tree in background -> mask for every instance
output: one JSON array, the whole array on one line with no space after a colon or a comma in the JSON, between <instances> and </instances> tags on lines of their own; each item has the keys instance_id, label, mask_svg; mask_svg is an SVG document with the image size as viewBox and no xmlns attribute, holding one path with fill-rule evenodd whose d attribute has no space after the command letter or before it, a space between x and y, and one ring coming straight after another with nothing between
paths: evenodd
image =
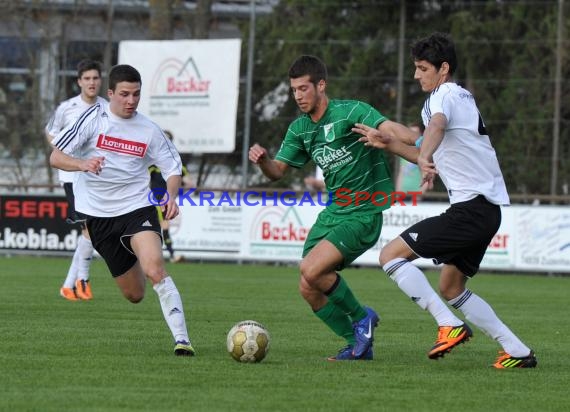
<instances>
[{"instance_id":1,"label":"tree in background","mask_svg":"<svg viewBox=\"0 0 570 412\"><path fill-rule=\"evenodd\" d=\"M406 44L433 31L450 32L457 42L460 65L456 79L474 93L495 145L511 193L548 193L552 131L557 0L538 2L470 2L464 1L408 2L406 13L407 19ZM287 73L289 64L300 54L314 54L324 59L329 69L329 95L338 98L354 98L367 101L391 118L395 115L399 18L399 2L379 1L345 2L333 0L320 0L308 3L300 0L282 0L273 13L257 22L254 97L257 106L251 132L255 139L276 152L289 122L296 116L296 106L289 96ZM404 108L401 121L407 123L419 120L419 113L425 97L413 79L413 67L408 57L404 69ZM560 186L570 184L570 148L569 129L570 107L563 105L560 145ZM570 93L570 67L566 53L563 67L563 97ZM570 18L565 18L565 28L568 33ZM570 45L566 39L564 50ZM293 178L300 179L303 172Z\"/></svg>"},{"instance_id":2,"label":"tree in background","mask_svg":"<svg viewBox=\"0 0 570 412\"><path fill-rule=\"evenodd\" d=\"M437 30L450 32L456 41L461 64L456 79L474 93L501 161L510 193L548 194L550 184L553 124L553 112L558 0L482 1L436 0L406 2L405 61L403 73L403 94L398 96L398 59L400 3L389 0L362 0L349 2L340 0L281 0L274 2L274 13L257 16L251 142L259 141L275 153L289 123L298 113L290 96L287 73L290 64L299 54L314 54L324 59L330 71L329 94L333 97L367 101L395 120L398 97L403 100L402 123L416 122L425 97L413 79L413 69L407 46L416 38ZM49 151L42 132L47 116L56 103L74 94L74 67L81 58L88 57L103 61L109 66L117 62L117 42L127 35L137 39L209 38L211 29L218 23L212 11L214 3L231 3L221 0L153 0L127 10L122 2L94 5L81 1L59 9L48 1L0 2L0 24L8 37L1 37L0 106L5 107L0 116L0 154L5 156L1 171L18 175L10 179L20 186L50 179L42 177L51 171L48 165L28 167L29 160ZM567 193L570 182L570 106L564 104L570 94L570 67L568 63L570 11L566 3L563 24L566 37L562 46L562 107L557 193ZM220 164L228 171L228 184L239 182L245 94L240 95L235 154L200 156L198 183L208 185L207 175ZM245 79L249 28L243 17L229 21L242 26L243 52L241 72ZM306 171L288 175L289 180L280 184L301 186ZM259 175L253 175L248 183L256 185L268 184Z\"/></svg>"}]
</instances>

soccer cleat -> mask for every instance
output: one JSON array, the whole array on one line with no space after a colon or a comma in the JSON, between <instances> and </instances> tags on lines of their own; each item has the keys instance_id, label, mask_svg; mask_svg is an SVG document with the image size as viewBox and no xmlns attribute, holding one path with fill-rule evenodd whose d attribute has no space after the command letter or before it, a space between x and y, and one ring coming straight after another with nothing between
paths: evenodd
<instances>
[{"instance_id":1,"label":"soccer cleat","mask_svg":"<svg viewBox=\"0 0 570 412\"><path fill-rule=\"evenodd\" d=\"M170 258L170 262L173 263L179 263L184 262L184 257L180 255L178 255Z\"/></svg>"},{"instance_id":2,"label":"soccer cleat","mask_svg":"<svg viewBox=\"0 0 570 412\"><path fill-rule=\"evenodd\" d=\"M533 368L537 366L537 359L532 349L530 353L527 357L514 357L503 351L499 351L499 356L495 362L492 366L497 369L518 368Z\"/></svg>"},{"instance_id":3,"label":"soccer cleat","mask_svg":"<svg viewBox=\"0 0 570 412\"><path fill-rule=\"evenodd\" d=\"M89 280L77 280L76 283L76 287L75 289L77 297L81 299L82 300L90 300L93 298L90 286Z\"/></svg>"},{"instance_id":4,"label":"soccer cleat","mask_svg":"<svg viewBox=\"0 0 570 412\"><path fill-rule=\"evenodd\" d=\"M69 288L63 287L61 288L60 289L60 296L61 296L66 299L72 301L76 301L80 299L76 296L75 289L73 288Z\"/></svg>"},{"instance_id":5,"label":"soccer cleat","mask_svg":"<svg viewBox=\"0 0 570 412\"><path fill-rule=\"evenodd\" d=\"M340 350L335 356L328 357L327 360L332 361L356 360L373 360L373 349L371 345L368 350L361 358L355 358L353 354L353 349L354 349L353 345L348 345Z\"/></svg>"},{"instance_id":6,"label":"soccer cleat","mask_svg":"<svg viewBox=\"0 0 570 412\"><path fill-rule=\"evenodd\" d=\"M353 350L353 356L357 359L359 359L366 355L368 351L372 346L374 339L374 330L377 326L379 321L379 317L374 310L368 307L365 307L366 315L362 320L353 323L353 327L356 340Z\"/></svg>"},{"instance_id":7,"label":"soccer cleat","mask_svg":"<svg viewBox=\"0 0 570 412\"><path fill-rule=\"evenodd\" d=\"M174 352L175 356L193 356L195 355L195 351L190 342L184 341L177 341L175 345Z\"/></svg>"},{"instance_id":8,"label":"soccer cleat","mask_svg":"<svg viewBox=\"0 0 570 412\"><path fill-rule=\"evenodd\" d=\"M437 359L444 356L445 354L450 352L456 346L469 340L473 334L468 325L465 323L459 326L440 326L438 329L438 337L434 345L428 353L428 357L431 359Z\"/></svg>"}]
</instances>

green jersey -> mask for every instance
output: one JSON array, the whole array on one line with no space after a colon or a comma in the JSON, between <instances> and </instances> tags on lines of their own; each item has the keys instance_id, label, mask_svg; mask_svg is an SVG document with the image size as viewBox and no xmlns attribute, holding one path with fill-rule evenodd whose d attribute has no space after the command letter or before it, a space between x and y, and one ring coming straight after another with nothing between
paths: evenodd
<instances>
[{"instance_id":1,"label":"green jersey","mask_svg":"<svg viewBox=\"0 0 570 412\"><path fill-rule=\"evenodd\" d=\"M390 207L391 203L391 195L394 189L388 164L382 150L369 148L357 140L362 136L351 130L355 123L361 123L375 128L387 118L369 105L360 101L344 100L330 100L323 117L317 122L313 122L308 114L304 114L291 123L275 159L297 168L301 167L312 159L322 169L327 190L332 194L332 202L327 207L328 211L335 214L360 213L378 213Z\"/></svg>"}]
</instances>

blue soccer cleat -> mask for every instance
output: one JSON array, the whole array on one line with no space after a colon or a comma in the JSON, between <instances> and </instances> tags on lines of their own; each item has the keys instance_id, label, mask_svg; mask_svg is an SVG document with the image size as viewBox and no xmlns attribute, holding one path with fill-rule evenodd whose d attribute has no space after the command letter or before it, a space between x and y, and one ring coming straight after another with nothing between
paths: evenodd
<instances>
[{"instance_id":1,"label":"blue soccer cleat","mask_svg":"<svg viewBox=\"0 0 570 412\"><path fill-rule=\"evenodd\" d=\"M353 350L353 356L357 359L362 358L372 347L374 339L374 328L376 328L379 322L379 317L374 310L368 307L365 307L367 315L361 320L357 322L354 322L353 327L356 340Z\"/></svg>"},{"instance_id":2,"label":"blue soccer cleat","mask_svg":"<svg viewBox=\"0 0 570 412\"><path fill-rule=\"evenodd\" d=\"M340 350L335 356L328 357L327 360L332 361L356 360L373 360L373 350L371 346L365 354L365 355L358 359L354 357L353 353L354 345L348 345Z\"/></svg>"}]
</instances>

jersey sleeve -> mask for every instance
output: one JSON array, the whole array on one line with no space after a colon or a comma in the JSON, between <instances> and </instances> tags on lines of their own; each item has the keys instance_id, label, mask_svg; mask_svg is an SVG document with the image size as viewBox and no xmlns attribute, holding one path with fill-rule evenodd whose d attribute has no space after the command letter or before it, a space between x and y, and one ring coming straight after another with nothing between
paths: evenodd
<instances>
[{"instance_id":1,"label":"jersey sleeve","mask_svg":"<svg viewBox=\"0 0 570 412\"><path fill-rule=\"evenodd\" d=\"M300 121L296 121L290 125L275 159L283 162L295 168L299 168L306 164L311 159L303 144L302 138L296 127Z\"/></svg>"},{"instance_id":2,"label":"jersey sleeve","mask_svg":"<svg viewBox=\"0 0 570 412\"><path fill-rule=\"evenodd\" d=\"M366 103L362 102L358 102L356 109L351 113L356 117L353 119L351 119L351 123L361 123L373 128L377 128L380 124L389 119L380 113L380 112L370 105Z\"/></svg>"},{"instance_id":3,"label":"jersey sleeve","mask_svg":"<svg viewBox=\"0 0 570 412\"><path fill-rule=\"evenodd\" d=\"M45 128L45 132L50 136L55 137L64 127L64 113L65 109L63 104L60 104L50 118Z\"/></svg>"},{"instance_id":4,"label":"jersey sleeve","mask_svg":"<svg viewBox=\"0 0 570 412\"><path fill-rule=\"evenodd\" d=\"M444 114L449 124L451 119L452 109L453 106L451 90L443 84L431 95L428 102L429 108L430 118L437 113Z\"/></svg>"},{"instance_id":5,"label":"jersey sleeve","mask_svg":"<svg viewBox=\"0 0 570 412\"><path fill-rule=\"evenodd\" d=\"M167 181L170 176L177 175L182 176L182 162L179 153L174 145L164 134L160 128L156 125L151 143L149 155L151 158L154 165L159 168L164 180Z\"/></svg>"},{"instance_id":6,"label":"jersey sleeve","mask_svg":"<svg viewBox=\"0 0 570 412\"><path fill-rule=\"evenodd\" d=\"M94 130L97 116L101 107L98 103L82 113L76 121L57 133L55 137L52 141L52 145L66 154L71 155L75 153L77 149L81 147L91 136Z\"/></svg>"}]
</instances>

